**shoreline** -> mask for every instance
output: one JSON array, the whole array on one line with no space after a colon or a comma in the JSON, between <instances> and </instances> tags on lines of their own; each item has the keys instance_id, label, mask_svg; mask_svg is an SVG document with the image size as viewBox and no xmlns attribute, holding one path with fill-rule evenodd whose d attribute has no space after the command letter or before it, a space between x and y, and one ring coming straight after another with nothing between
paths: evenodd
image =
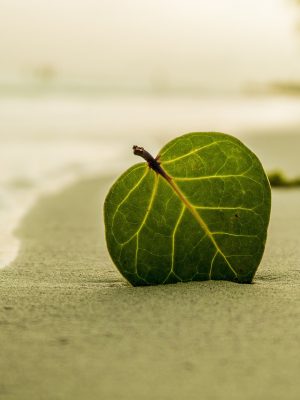
<instances>
[{"instance_id":1,"label":"shoreline","mask_svg":"<svg viewBox=\"0 0 300 400\"><path fill-rule=\"evenodd\" d=\"M300 99L286 98L283 103L279 97L212 97L208 98L138 97L82 98L76 95L72 99L48 96L32 98L0 98L0 161L2 173L0 179L0 229L1 233L0 268L5 266L13 259L17 252L17 241L12 235L12 227L16 228L20 221L40 197L60 189L71 182L100 173L117 175L135 162L131 150L132 145L137 144L149 149L155 155L163 145L176 136L191 131L218 131L227 132L239 138L258 155L267 171L281 170L291 179L300 174L298 158L299 138L299 111ZM144 135L141 142L141 131Z\"/></svg>"}]
</instances>

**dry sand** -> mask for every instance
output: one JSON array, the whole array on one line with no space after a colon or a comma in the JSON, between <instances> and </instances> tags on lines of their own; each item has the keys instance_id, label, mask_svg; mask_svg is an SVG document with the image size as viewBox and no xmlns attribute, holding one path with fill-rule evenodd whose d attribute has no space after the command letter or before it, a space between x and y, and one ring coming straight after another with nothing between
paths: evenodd
<instances>
[{"instance_id":1,"label":"dry sand","mask_svg":"<svg viewBox=\"0 0 300 400\"><path fill-rule=\"evenodd\" d=\"M275 191L273 195L273 208L269 238L265 255L253 285L242 285L226 282L208 282L140 288L132 288L124 281L110 261L104 243L101 203L111 180L93 179L69 187L61 193L42 199L25 219L17 233L22 241L22 248L16 262L0 272L0 399L11 400L142 399L166 399L295 400L300 398L300 285L300 218L299 213L300 191Z\"/></svg>"}]
</instances>

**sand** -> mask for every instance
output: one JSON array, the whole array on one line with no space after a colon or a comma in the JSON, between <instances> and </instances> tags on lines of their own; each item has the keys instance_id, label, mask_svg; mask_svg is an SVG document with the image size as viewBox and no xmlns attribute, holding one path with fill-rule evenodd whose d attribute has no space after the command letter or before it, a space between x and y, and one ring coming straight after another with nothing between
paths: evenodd
<instances>
[{"instance_id":1,"label":"sand","mask_svg":"<svg viewBox=\"0 0 300 400\"><path fill-rule=\"evenodd\" d=\"M299 214L300 190L274 191L272 218L266 252L253 284L243 285L226 282L208 282L137 288L130 287L122 278L109 259L104 242L101 204L111 180L96 178L77 183L58 194L41 199L23 221L17 233L23 244L19 256L11 266L0 271L0 399L9 400L142 399L172 399L295 400L300 398L300 352L299 348L300 328L300 219Z\"/></svg>"}]
</instances>

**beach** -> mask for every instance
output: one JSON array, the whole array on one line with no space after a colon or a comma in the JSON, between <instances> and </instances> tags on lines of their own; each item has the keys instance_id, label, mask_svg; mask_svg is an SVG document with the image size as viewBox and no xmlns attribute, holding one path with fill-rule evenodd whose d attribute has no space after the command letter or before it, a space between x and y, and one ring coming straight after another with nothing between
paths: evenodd
<instances>
[{"instance_id":1,"label":"beach","mask_svg":"<svg viewBox=\"0 0 300 400\"><path fill-rule=\"evenodd\" d=\"M300 226L299 209L300 194L299 190L274 190L272 214L266 251L253 284L244 285L227 282L206 282L135 288L126 283L111 262L106 249L103 231L102 205L105 195L115 176L109 175L80 180L55 193L42 197L25 217L15 233L20 240L21 246L18 256L12 264L0 271L0 336L1 346L0 369L0 397L6 400L65 399L180 399L184 398L199 399L299 399L300 276L299 271L300 247L299 230Z\"/></svg>"}]
</instances>

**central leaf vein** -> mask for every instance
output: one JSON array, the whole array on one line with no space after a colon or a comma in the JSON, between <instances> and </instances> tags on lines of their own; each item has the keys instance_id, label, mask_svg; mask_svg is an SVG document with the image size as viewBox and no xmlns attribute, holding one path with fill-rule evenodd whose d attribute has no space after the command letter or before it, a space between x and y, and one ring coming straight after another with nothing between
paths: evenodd
<instances>
[{"instance_id":1,"label":"central leaf vein","mask_svg":"<svg viewBox=\"0 0 300 400\"><path fill-rule=\"evenodd\" d=\"M230 263L220 247L219 246L212 233L207 225L195 207L191 204L187 198L172 178L172 177L168 176L169 179L166 179L167 181L180 199L182 201L192 214L201 227L205 233L209 238L213 244L217 252L221 255L231 271L232 271L237 278L238 274L237 273Z\"/></svg>"}]
</instances>

